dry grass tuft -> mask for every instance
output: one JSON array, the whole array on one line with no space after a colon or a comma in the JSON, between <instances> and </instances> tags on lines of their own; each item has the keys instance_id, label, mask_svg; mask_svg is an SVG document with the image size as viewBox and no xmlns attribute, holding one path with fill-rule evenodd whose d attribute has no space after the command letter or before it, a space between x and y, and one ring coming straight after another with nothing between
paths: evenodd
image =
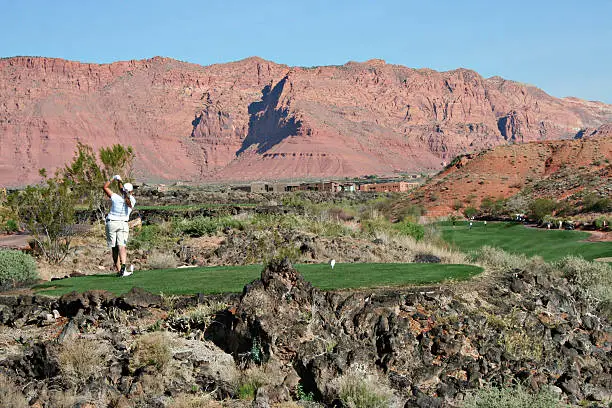
<instances>
[{"instance_id":1,"label":"dry grass tuft","mask_svg":"<svg viewBox=\"0 0 612 408\"><path fill-rule=\"evenodd\" d=\"M1 374L0 375L0 406L4 408L28 408L28 403L25 397L20 390L12 380Z\"/></svg>"},{"instance_id":2,"label":"dry grass tuft","mask_svg":"<svg viewBox=\"0 0 612 408\"><path fill-rule=\"evenodd\" d=\"M50 405L55 408L72 408L79 402L76 394L69 392L56 391L56 392L51 393L49 401Z\"/></svg>"},{"instance_id":3,"label":"dry grass tuft","mask_svg":"<svg viewBox=\"0 0 612 408\"><path fill-rule=\"evenodd\" d=\"M104 363L102 352L97 344L90 340L78 339L71 343L63 345L58 354L58 360L61 372L65 378L73 385L79 386L87 383L101 375L101 367Z\"/></svg>"},{"instance_id":4,"label":"dry grass tuft","mask_svg":"<svg viewBox=\"0 0 612 408\"><path fill-rule=\"evenodd\" d=\"M220 402L213 400L211 396L207 395L198 396L192 395L179 395L169 404L169 408L222 408L222 404Z\"/></svg>"},{"instance_id":5,"label":"dry grass tuft","mask_svg":"<svg viewBox=\"0 0 612 408\"><path fill-rule=\"evenodd\" d=\"M436 244L432 242L423 240L421 241L417 241L413 238L408 236L393 236L389 238L392 244L404 247L415 255L418 254L425 254L437 256L441 261L441 263L450 264L464 264L468 263L465 254Z\"/></svg>"},{"instance_id":6,"label":"dry grass tuft","mask_svg":"<svg viewBox=\"0 0 612 408\"><path fill-rule=\"evenodd\" d=\"M364 367L352 367L347 373L333 380L330 388L334 394L333 397L339 398L343 405L348 408L384 408L399 407L398 403L390 387L382 381L376 372L369 370Z\"/></svg>"},{"instance_id":7,"label":"dry grass tuft","mask_svg":"<svg viewBox=\"0 0 612 408\"><path fill-rule=\"evenodd\" d=\"M176 268L178 265L178 261L174 255L174 254L167 252L162 252L155 250L147 257L147 264L149 269L167 269Z\"/></svg>"},{"instance_id":8,"label":"dry grass tuft","mask_svg":"<svg viewBox=\"0 0 612 408\"><path fill-rule=\"evenodd\" d=\"M133 371L147 367L153 367L159 372L163 372L169 365L172 359L171 342L168 336L165 332L153 332L144 335L137 339L133 346L132 357L130 360L130 369Z\"/></svg>"}]
</instances>

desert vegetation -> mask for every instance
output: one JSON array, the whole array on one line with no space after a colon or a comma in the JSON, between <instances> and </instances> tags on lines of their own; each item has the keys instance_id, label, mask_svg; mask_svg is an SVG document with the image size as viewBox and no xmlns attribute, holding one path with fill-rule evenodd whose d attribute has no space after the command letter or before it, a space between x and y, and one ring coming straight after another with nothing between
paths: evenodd
<instances>
[{"instance_id":1,"label":"desert vegetation","mask_svg":"<svg viewBox=\"0 0 612 408\"><path fill-rule=\"evenodd\" d=\"M139 224L132 229L127 253L137 272L128 278L117 278L112 272L99 215L105 213L97 191L108 174L128 172L135 152L117 148L103 149L98 159L90 148L80 145L71 164L43 183L8 195L2 202L1 221L8 227L9 221L33 234L30 251L0 250L0 288L14 291L0 297L0 406L77 407L349 407L360 408L417 406L480 407L552 407L565 405L602 406L610 403L610 362L606 335L612 315L612 266L593 260L610 256L610 242L583 242L587 232L528 228L520 222L483 222L506 217L522 208L541 225L573 210L552 199L486 198L479 203L454 203L458 213L442 221L428 218L425 210L399 194L370 194L301 192L278 194L184 187L140 185L136 194ZM582 207L598 212L602 225L610 211L604 198L584 194Z\"/></svg>"}]
</instances>

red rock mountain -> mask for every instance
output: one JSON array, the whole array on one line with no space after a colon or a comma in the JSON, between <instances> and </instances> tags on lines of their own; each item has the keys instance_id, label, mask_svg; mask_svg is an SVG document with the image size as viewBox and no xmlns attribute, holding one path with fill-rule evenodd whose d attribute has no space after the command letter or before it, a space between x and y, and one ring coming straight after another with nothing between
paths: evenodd
<instances>
[{"instance_id":1,"label":"red rock mountain","mask_svg":"<svg viewBox=\"0 0 612 408\"><path fill-rule=\"evenodd\" d=\"M496 77L485 78L465 68L444 72L393 65L378 60L334 66L306 68L290 67L255 58L224 64L202 66L163 58L98 65L46 58L19 57L0 59L0 185L21 185L37 181L39 168L55 169L71 159L78 140L97 148L117 143L133 146L137 154L137 179L151 181L174 180L205 181L332 177L438 170L455 155L511 142L568 138L612 121L612 105L569 98L557 99L534 87Z\"/></svg>"},{"instance_id":2,"label":"red rock mountain","mask_svg":"<svg viewBox=\"0 0 612 408\"><path fill-rule=\"evenodd\" d=\"M489 197L496 199L507 198L518 195L528 198L544 197L564 200L583 191L595 191L602 197L610 196L612 192L612 124L607 124L595 129L589 129L582 132L579 139L536 142L500 146L474 154L458 157L448 166L403 200L397 206L397 213L408 203L417 203L427 209L427 214L431 216L442 216L450 214L462 214L463 208L471 206L478 208L484 198Z\"/></svg>"}]
</instances>

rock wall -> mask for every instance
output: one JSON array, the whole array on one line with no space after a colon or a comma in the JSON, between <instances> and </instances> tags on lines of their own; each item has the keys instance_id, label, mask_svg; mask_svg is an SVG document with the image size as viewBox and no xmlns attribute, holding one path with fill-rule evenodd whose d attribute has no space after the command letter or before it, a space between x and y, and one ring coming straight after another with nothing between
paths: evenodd
<instances>
[{"instance_id":1,"label":"rock wall","mask_svg":"<svg viewBox=\"0 0 612 408\"><path fill-rule=\"evenodd\" d=\"M487 384L506 386L519 383L532 390L551 386L566 402L603 406L612 400L611 328L605 312L577 286L551 272L544 264L497 275L488 275L465 284L406 289L344 292L322 292L313 287L286 261L277 261L262 272L261 278L246 286L240 297L225 297L225 309L218 312L211 323L186 317L180 311L197 304L210 304L212 299L200 296L173 300L172 304L160 297L136 289L119 299L104 292L76 293L57 299L34 296L0 296L0 332L5 346L0 354L0 372L16 380L31 400L44 405L51 389L70 388L58 363L57 350L64 343L88 338L107 351L93 382L81 389L83 395L94 395L93 390L130 401L148 401L146 406L168 406L174 397L195 388L209 392L219 399L237 396L236 371L258 366L266 367L267 379L258 386L257 397L262 405L295 399L297 385L328 407L335 403L334 380L357 366L366 372L377 373L394 392L396 400L406 407L455 406L469 391ZM158 378L158 390L146 390L146 381L155 374L152 367L134 370L140 337L147 335L146 322L156 329L168 330L174 343L166 374Z\"/></svg>"}]
</instances>

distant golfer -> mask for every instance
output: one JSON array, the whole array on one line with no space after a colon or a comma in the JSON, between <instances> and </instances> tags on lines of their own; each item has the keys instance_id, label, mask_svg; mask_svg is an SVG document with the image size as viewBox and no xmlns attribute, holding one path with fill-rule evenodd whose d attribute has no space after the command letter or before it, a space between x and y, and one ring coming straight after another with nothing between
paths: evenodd
<instances>
[{"instance_id":1,"label":"distant golfer","mask_svg":"<svg viewBox=\"0 0 612 408\"><path fill-rule=\"evenodd\" d=\"M473 223L471 220L469 224L469 229L472 229Z\"/></svg>"},{"instance_id":2,"label":"distant golfer","mask_svg":"<svg viewBox=\"0 0 612 408\"><path fill-rule=\"evenodd\" d=\"M124 277L132 274L132 271L126 271L127 253L126 247L129 233L128 219L135 205L136 201L132 194L133 188L132 184L128 183L123 184L120 175L115 175L112 179L106 182L103 187L104 191L111 201L111 208L109 213L106 218L106 232L107 246L112 249L113 264L118 272L118 276ZM109 188L113 180L117 181L121 195L115 193Z\"/></svg>"},{"instance_id":3,"label":"distant golfer","mask_svg":"<svg viewBox=\"0 0 612 408\"><path fill-rule=\"evenodd\" d=\"M336 262L335 259L333 259L330 261L330 265L333 270L334 267Z\"/></svg>"}]
</instances>

